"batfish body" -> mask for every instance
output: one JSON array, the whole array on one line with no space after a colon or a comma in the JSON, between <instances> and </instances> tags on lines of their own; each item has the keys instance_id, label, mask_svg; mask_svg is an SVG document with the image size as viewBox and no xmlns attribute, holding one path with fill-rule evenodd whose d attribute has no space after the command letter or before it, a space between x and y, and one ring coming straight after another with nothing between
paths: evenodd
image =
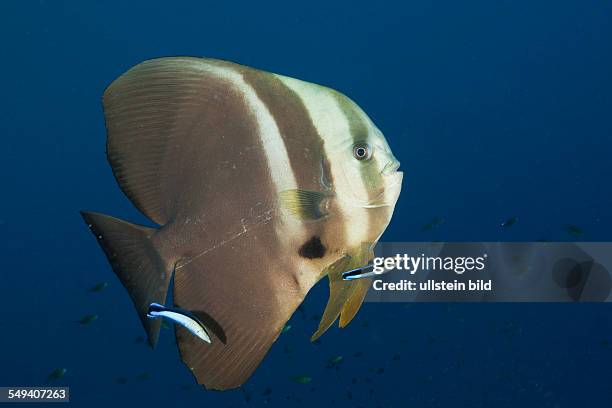
<instances>
[{"instance_id":1,"label":"batfish body","mask_svg":"<svg viewBox=\"0 0 612 408\"><path fill-rule=\"evenodd\" d=\"M177 307L194 312L217 340L208 345L176 324L176 332L181 358L205 388L223 390L240 386L250 377L311 287L325 275L330 279L330 297L314 340L339 318L342 327L349 323L359 309L370 283L369 279L347 282L341 280L341 272L365 266L372 257L372 247L388 225L401 189L402 174L383 135L361 109L347 97L328 88L219 60L182 57L147 60L124 73L106 89L103 100L108 136L107 155L117 181L124 193L157 227L140 226L98 213L81 213L104 250L114 270L131 297L153 347L157 343L161 319L147 319L147 307L152 303L164 304L172 274L174 273L173 299Z\"/></svg>"}]
</instances>

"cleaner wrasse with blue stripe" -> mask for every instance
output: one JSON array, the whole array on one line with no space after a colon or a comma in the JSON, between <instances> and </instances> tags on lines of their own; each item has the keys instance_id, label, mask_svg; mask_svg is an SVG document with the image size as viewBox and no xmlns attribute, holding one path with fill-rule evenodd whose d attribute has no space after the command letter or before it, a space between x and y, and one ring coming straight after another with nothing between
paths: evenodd
<instances>
[{"instance_id":1,"label":"cleaner wrasse with blue stripe","mask_svg":"<svg viewBox=\"0 0 612 408\"><path fill-rule=\"evenodd\" d=\"M157 343L161 320L146 317L150 303L164 304L173 275L173 301L198 317L216 340L208 345L180 325L174 325L181 357L198 381L208 389L237 388L250 377L310 289L325 275L329 279L330 297L313 340L322 335L337 319L342 328L354 319L372 280L343 281L341 273L367 265L373 258L372 249L390 221L401 187L402 173L381 131L351 99L329 88L219 60L185 57L152 59L136 65L113 82L104 93L103 102L108 136L107 156L120 189L155 226L140 226L98 213L82 212L84 219L105 252L115 272L132 299L152 347Z\"/></svg>"},{"instance_id":2,"label":"cleaner wrasse with blue stripe","mask_svg":"<svg viewBox=\"0 0 612 408\"><path fill-rule=\"evenodd\" d=\"M199 318L191 313L179 308L169 308L153 302L149 307L147 317L152 318L165 318L184 327L192 334L207 343L211 343L211 338L206 328Z\"/></svg>"}]
</instances>

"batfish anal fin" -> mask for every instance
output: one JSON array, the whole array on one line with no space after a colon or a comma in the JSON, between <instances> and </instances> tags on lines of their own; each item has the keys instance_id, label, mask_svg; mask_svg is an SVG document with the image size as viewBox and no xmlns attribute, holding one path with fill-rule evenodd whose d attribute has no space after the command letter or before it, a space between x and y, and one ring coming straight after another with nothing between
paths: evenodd
<instances>
[{"instance_id":1,"label":"batfish anal fin","mask_svg":"<svg viewBox=\"0 0 612 408\"><path fill-rule=\"evenodd\" d=\"M328 195L324 193L310 190L296 189L289 189L280 192L280 200L283 207L290 213L299 219L304 220L317 220L327 216L324 207Z\"/></svg>"},{"instance_id":2,"label":"batfish anal fin","mask_svg":"<svg viewBox=\"0 0 612 408\"><path fill-rule=\"evenodd\" d=\"M296 271L290 257L282 252L273 223L256 229L256 233L246 233L226 244L218 246L187 263L177 264L174 279L174 301L198 317L214 336L221 340L207 344L194 337L182 327L176 327L176 333L181 359L196 378L197 382L208 389L223 390L237 388L247 381L258 366L305 295L305 291L295 277Z\"/></svg>"},{"instance_id":3,"label":"batfish anal fin","mask_svg":"<svg viewBox=\"0 0 612 408\"><path fill-rule=\"evenodd\" d=\"M151 319L147 317L148 308L151 303L157 303L164 304L172 274L150 241L150 236L155 233L155 229L129 223L113 217L101 214L89 212L81 212L82 217L87 224L105 253L115 273L128 292L135 306L148 337L149 344L154 348L158 340L161 323L161 319Z\"/></svg>"}]
</instances>

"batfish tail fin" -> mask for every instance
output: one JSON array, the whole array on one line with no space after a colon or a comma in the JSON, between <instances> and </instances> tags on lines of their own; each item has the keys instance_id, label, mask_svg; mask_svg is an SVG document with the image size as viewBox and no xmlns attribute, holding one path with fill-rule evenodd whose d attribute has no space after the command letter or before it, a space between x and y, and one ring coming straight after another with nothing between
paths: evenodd
<instances>
[{"instance_id":1,"label":"batfish tail fin","mask_svg":"<svg viewBox=\"0 0 612 408\"><path fill-rule=\"evenodd\" d=\"M164 304L172 274L153 245L150 238L156 231L155 229L129 223L113 217L97 213L87 212L80 212L83 218L103 249L115 273L128 292L135 306L148 337L149 344L154 348L158 340L161 323L160 319L147 319L148 306L153 302Z\"/></svg>"}]
</instances>

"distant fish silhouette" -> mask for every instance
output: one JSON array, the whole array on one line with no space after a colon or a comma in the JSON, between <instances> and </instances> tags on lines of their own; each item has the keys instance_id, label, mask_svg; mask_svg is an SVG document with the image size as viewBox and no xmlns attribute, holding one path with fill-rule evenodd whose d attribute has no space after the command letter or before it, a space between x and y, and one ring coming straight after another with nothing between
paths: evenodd
<instances>
[{"instance_id":1,"label":"distant fish silhouette","mask_svg":"<svg viewBox=\"0 0 612 408\"><path fill-rule=\"evenodd\" d=\"M565 227L565 231L569 234L577 238L581 237L583 234L583 232L581 228L575 225L569 225Z\"/></svg>"},{"instance_id":2,"label":"distant fish silhouette","mask_svg":"<svg viewBox=\"0 0 612 408\"><path fill-rule=\"evenodd\" d=\"M294 377L290 377L291 381L301 384L307 384L311 382L312 380L312 378L308 376L292 376Z\"/></svg>"},{"instance_id":3,"label":"distant fish silhouette","mask_svg":"<svg viewBox=\"0 0 612 408\"><path fill-rule=\"evenodd\" d=\"M53 381L58 380L64 377L67 372L67 368L57 368L51 372L47 378L47 383L49 383Z\"/></svg>"},{"instance_id":4,"label":"distant fish silhouette","mask_svg":"<svg viewBox=\"0 0 612 408\"><path fill-rule=\"evenodd\" d=\"M500 225L502 228L506 228L512 226L518 221L518 217L510 217L501 223Z\"/></svg>"},{"instance_id":5,"label":"distant fish silhouette","mask_svg":"<svg viewBox=\"0 0 612 408\"><path fill-rule=\"evenodd\" d=\"M100 283L99 283L89 289L89 292L99 292L107 288L108 287L108 283L106 282L102 282Z\"/></svg>"},{"instance_id":6,"label":"distant fish silhouette","mask_svg":"<svg viewBox=\"0 0 612 408\"><path fill-rule=\"evenodd\" d=\"M87 325L97 320L98 319L98 315L92 314L90 314L85 316L78 321L81 325Z\"/></svg>"},{"instance_id":7,"label":"distant fish silhouette","mask_svg":"<svg viewBox=\"0 0 612 408\"><path fill-rule=\"evenodd\" d=\"M430 230L441 225L445 222L444 218L440 217L434 217L430 222L426 224L421 228L421 232L429 231Z\"/></svg>"}]
</instances>

